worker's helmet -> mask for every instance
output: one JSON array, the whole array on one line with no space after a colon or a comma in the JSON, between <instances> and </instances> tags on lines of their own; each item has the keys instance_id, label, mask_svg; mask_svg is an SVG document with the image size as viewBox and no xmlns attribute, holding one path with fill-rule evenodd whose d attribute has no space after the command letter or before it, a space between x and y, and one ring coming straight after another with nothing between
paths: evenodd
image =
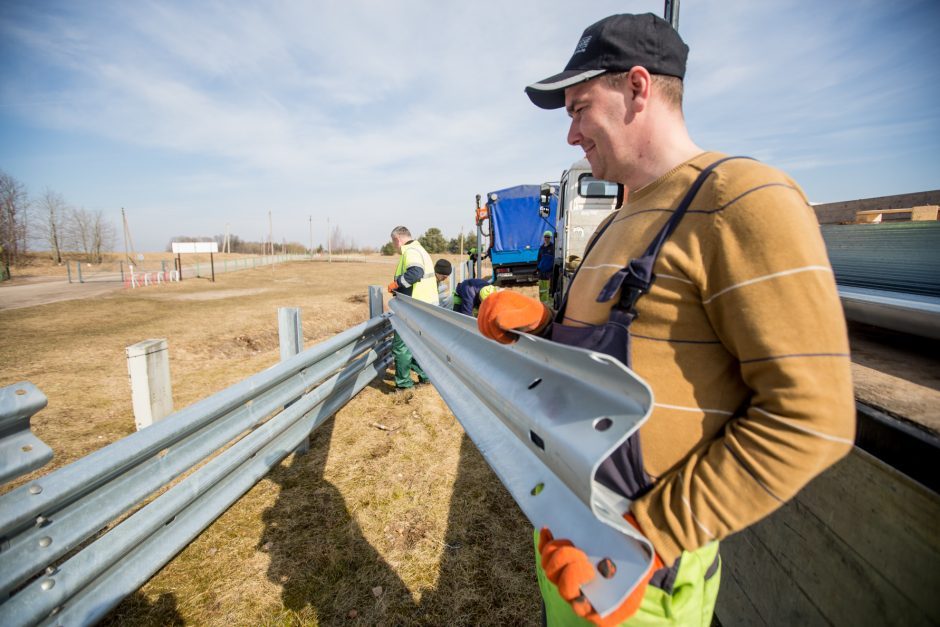
<instances>
[{"instance_id":1,"label":"worker's helmet","mask_svg":"<svg viewBox=\"0 0 940 627\"><path fill-rule=\"evenodd\" d=\"M547 230L543 232L543 237L547 237L551 238L553 235L552 231L548 230Z\"/></svg>"},{"instance_id":2,"label":"worker's helmet","mask_svg":"<svg viewBox=\"0 0 940 627\"><path fill-rule=\"evenodd\" d=\"M497 292L497 288L493 285L486 285L480 290L479 295L481 303L487 298L491 295Z\"/></svg>"}]
</instances>

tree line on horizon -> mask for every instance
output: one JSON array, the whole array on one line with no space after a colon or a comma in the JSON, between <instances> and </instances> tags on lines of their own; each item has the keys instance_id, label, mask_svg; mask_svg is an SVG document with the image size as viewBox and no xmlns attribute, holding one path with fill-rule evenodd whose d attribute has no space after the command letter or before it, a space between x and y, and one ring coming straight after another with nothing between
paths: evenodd
<instances>
[{"instance_id":1,"label":"tree line on horizon","mask_svg":"<svg viewBox=\"0 0 940 627\"><path fill-rule=\"evenodd\" d=\"M90 210L69 204L62 194L48 188L37 197L31 197L24 183L0 169L0 280L11 278L9 267L29 262L29 254L34 246L47 253L55 263L62 264L66 254L79 255L89 263L102 264L105 253L114 250L116 235L114 226L105 216L102 210ZM300 242L283 240L279 243L262 237L257 241L245 240L236 235L229 235L229 252L244 254L305 254L309 252L343 254L370 254L376 252L376 247L358 245L354 239L345 235L339 226L333 226L329 234L327 245L320 244L312 249ZM477 247L476 234L462 235L448 239L439 228L431 227L417 239L430 254L457 254ZM172 242L217 241L221 252L225 243L225 236L199 237L181 235L172 238L166 248L170 251ZM383 255L391 256L398 253L390 240L378 249Z\"/></svg>"},{"instance_id":2,"label":"tree line on horizon","mask_svg":"<svg viewBox=\"0 0 940 627\"><path fill-rule=\"evenodd\" d=\"M472 248L477 248L476 234L465 235L461 233L458 237L447 239L439 228L432 227L416 239L429 254L452 254L467 253ZM393 243L390 241L381 247L380 251L383 255L390 256L398 253Z\"/></svg>"}]
</instances>

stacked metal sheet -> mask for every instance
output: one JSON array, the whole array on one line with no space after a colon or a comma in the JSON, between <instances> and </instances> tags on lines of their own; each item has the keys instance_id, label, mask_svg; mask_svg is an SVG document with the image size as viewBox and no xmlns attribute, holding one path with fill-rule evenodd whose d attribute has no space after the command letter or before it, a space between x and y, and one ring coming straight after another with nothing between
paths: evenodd
<instances>
[{"instance_id":1,"label":"stacked metal sheet","mask_svg":"<svg viewBox=\"0 0 940 627\"><path fill-rule=\"evenodd\" d=\"M835 275L846 319L940 340L940 221L844 225L822 225L821 229Z\"/></svg>"},{"instance_id":2,"label":"stacked metal sheet","mask_svg":"<svg viewBox=\"0 0 940 627\"><path fill-rule=\"evenodd\" d=\"M842 225L822 225L821 229L838 285L940 297L940 222L934 221L872 224Z\"/></svg>"}]
</instances>

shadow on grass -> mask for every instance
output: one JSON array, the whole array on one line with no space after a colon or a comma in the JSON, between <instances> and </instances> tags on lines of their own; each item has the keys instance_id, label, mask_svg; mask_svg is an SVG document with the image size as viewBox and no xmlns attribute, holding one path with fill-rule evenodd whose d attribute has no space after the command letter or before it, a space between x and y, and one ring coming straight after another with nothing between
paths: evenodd
<instances>
[{"instance_id":1,"label":"shadow on grass","mask_svg":"<svg viewBox=\"0 0 940 627\"><path fill-rule=\"evenodd\" d=\"M186 623L178 610L178 603L176 595L172 593L161 593L155 601L151 602L145 595L139 591L127 597L98 624L100 626L116 627L131 624L145 626L156 626L183 627Z\"/></svg>"},{"instance_id":2,"label":"shadow on grass","mask_svg":"<svg viewBox=\"0 0 940 627\"><path fill-rule=\"evenodd\" d=\"M313 434L309 454L294 457L290 466L280 466L267 476L282 486L278 500L264 515L266 528L258 545L271 555L268 577L283 588L283 609L301 623L393 625L517 625L540 624L540 605L534 570L530 526L467 436L462 437L457 475L448 517L439 575L434 589L424 591L417 603L396 571L365 538L340 492L323 477L333 429L332 418ZM406 540L420 541L422 531L401 520ZM371 385L386 387L380 379Z\"/></svg>"}]
</instances>

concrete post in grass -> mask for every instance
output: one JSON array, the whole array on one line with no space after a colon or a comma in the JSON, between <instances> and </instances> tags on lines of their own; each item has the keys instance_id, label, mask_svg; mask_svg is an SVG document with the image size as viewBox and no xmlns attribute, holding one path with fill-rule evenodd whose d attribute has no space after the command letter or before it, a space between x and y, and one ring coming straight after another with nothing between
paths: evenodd
<instances>
[{"instance_id":1,"label":"concrete post in grass","mask_svg":"<svg viewBox=\"0 0 940 627\"><path fill-rule=\"evenodd\" d=\"M303 334L301 320L301 308L282 307L278 309L278 318L280 349L280 357L281 361L286 361L303 350Z\"/></svg>"},{"instance_id":2,"label":"concrete post in grass","mask_svg":"<svg viewBox=\"0 0 940 627\"><path fill-rule=\"evenodd\" d=\"M173 412L172 387L170 377L168 355L168 344L166 339L149 339L125 348L132 393L132 402L136 426L139 431Z\"/></svg>"}]
</instances>

